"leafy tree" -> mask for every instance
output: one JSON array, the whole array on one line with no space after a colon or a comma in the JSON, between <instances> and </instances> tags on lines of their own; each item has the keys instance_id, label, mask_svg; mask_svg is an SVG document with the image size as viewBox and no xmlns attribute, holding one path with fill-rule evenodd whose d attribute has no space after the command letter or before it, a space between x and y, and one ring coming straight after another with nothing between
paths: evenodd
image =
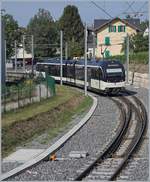
<instances>
[{"instance_id":1,"label":"leafy tree","mask_svg":"<svg viewBox=\"0 0 150 182\"><path fill-rule=\"evenodd\" d=\"M148 34L147 36L143 36L144 32L145 31L148 26L149 28L149 21L147 20L142 22L141 22L139 27L141 27L139 28L143 31L136 33L138 34L132 34L129 39L130 52L135 52L135 53L137 52L148 51L149 47L149 45ZM124 51L126 46L126 42L125 42L122 47L122 51Z\"/></svg>"},{"instance_id":2,"label":"leafy tree","mask_svg":"<svg viewBox=\"0 0 150 182\"><path fill-rule=\"evenodd\" d=\"M50 12L44 9L39 9L38 13L32 18L31 19L27 27L27 35L33 35L34 37L34 49L35 57L51 57L55 55L56 50L56 46L49 45L52 44L56 44L58 40L56 39L58 39L57 35L58 35L57 29L54 22ZM29 52L29 49L28 50Z\"/></svg>"},{"instance_id":3,"label":"leafy tree","mask_svg":"<svg viewBox=\"0 0 150 182\"><path fill-rule=\"evenodd\" d=\"M84 48L84 27L79 14L78 9L78 8L74 6L68 5L68 6L64 8L63 14L59 20L59 27L64 33L64 40L68 42L69 48L69 57L73 57L74 55L79 56L81 56L83 54Z\"/></svg>"},{"instance_id":4,"label":"leafy tree","mask_svg":"<svg viewBox=\"0 0 150 182\"><path fill-rule=\"evenodd\" d=\"M149 46L148 37L149 36L143 36L143 33L139 33L135 35L132 35L130 39L130 43L134 52L137 52L148 51Z\"/></svg>"},{"instance_id":5,"label":"leafy tree","mask_svg":"<svg viewBox=\"0 0 150 182\"><path fill-rule=\"evenodd\" d=\"M140 24L140 27L142 31L145 31L147 27L148 29L149 25L149 21L148 20L144 20L146 21L142 21Z\"/></svg>"},{"instance_id":6,"label":"leafy tree","mask_svg":"<svg viewBox=\"0 0 150 182\"><path fill-rule=\"evenodd\" d=\"M129 15L130 14L126 15L126 19L130 19L132 17Z\"/></svg>"},{"instance_id":7,"label":"leafy tree","mask_svg":"<svg viewBox=\"0 0 150 182\"><path fill-rule=\"evenodd\" d=\"M130 52L136 52L134 53L139 52L148 51L149 47L149 45L148 36L143 36L143 32L139 32L141 33L134 34L129 37L129 46ZM126 41L125 41L122 47L122 52L124 52L126 48Z\"/></svg>"},{"instance_id":8,"label":"leafy tree","mask_svg":"<svg viewBox=\"0 0 150 182\"><path fill-rule=\"evenodd\" d=\"M13 16L8 14L6 14L2 16L2 18L4 25L5 38L6 42L6 49L7 47L6 52L7 58L9 58L14 55L14 45L15 39L19 45L20 40L20 36L18 24L16 20L14 20Z\"/></svg>"}]
</instances>

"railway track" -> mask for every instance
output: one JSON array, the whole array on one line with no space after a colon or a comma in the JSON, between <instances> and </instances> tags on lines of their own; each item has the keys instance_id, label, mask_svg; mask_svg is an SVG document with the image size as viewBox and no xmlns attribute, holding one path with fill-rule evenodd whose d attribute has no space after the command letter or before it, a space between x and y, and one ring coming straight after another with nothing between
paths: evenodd
<instances>
[{"instance_id":1,"label":"railway track","mask_svg":"<svg viewBox=\"0 0 150 182\"><path fill-rule=\"evenodd\" d=\"M117 98L112 98L121 109L122 111L122 124L123 122L121 129L118 133L116 137L105 151L104 153L99 155L96 159L96 160L88 162L88 164L85 164L86 167L83 166L83 168L79 169L79 175L74 179L75 181L82 180L106 180L111 181L116 179L117 177L121 180L125 180L127 176L123 176L118 177L119 175L120 172L125 166L141 140L144 133L146 129L147 123L147 116L145 108L143 104L137 97L133 96L129 99L127 97L121 96ZM129 94L129 92L126 93Z\"/></svg>"},{"instance_id":2,"label":"railway track","mask_svg":"<svg viewBox=\"0 0 150 182\"><path fill-rule=\"evenodd\" d=\"M124 167L131 155L134 151L139 143L146 128L147 122L147 115L144 106L140 100L134 96L129 96L132 98L128 99L129 98L122 96L118 96L120 97L112 97L111 99L117 104L121 111L121 121L119 129L118 128L117 133L113 139L109 144L104 151L97 155L92 159L86 163L85 164L82 168L77 171L78 175L70 180L115 180L117 177L122 168ZM13 175L4 175L2 179L3 180L9 179L9 177L12 177L22 172L31 166L33 166L32 162L31 161L31 165L29 165L20 171L19 170L16 174L14 171ZM45 157L41 157L39 162L45 159ZM130 133L134 132L135 134L133 135ZM131 137L133 139L129 140L129 138ZM128 140L131 142L127 142ZM46 155L48 156L48 152ZM65 140L64 143L66 142ZM36 164L35 162L34 165Z\"/></svg>"}]
</instances>

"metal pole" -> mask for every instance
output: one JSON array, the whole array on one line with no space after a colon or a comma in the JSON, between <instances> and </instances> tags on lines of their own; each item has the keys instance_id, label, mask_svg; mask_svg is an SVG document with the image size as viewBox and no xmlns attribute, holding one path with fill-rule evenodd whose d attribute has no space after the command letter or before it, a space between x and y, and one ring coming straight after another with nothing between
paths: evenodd
<instances>
[{"instance_id":1,"label":"metal pole","mask_svg":"<svg viewBox=\"0 0 150 182\"><path fill-rule=\"evenodd\" d=\"M25 71L25 60L24 55L25 45L24 40L25 42L25 35L23 35L23 71Z\"/></svg>"},{"instance_id":2,"label":"metal pole","mask_svg":"<svg viewBox=\"0 0 150 182\"><path fill-rule=\"evenodd\" d=\"M6 65L7 61L7 43L5 39L5 79L6 81L7 73L7 69Z\"/></svg>"},{"instance_id":3,"label":"metal pole","mask_svg":"<svg viewBox=\"0 0 150 182\"><path fill-rule=\"evenodd\" d=\"M129 36L127 33L126 42L126 81L128 84L129 78Z\"/></svg>"},{"instance_id":4,"label":"metal pole","mask_svg":"<svg viewBox=\"0 0 150 182\"><path fill-rule=\"evenodd\" d=\"M1 82L2 86L6 87L5 86L6 77L6 73L5 58L5 32L4 34L5 30L5 27L3 15L5 14L2 14L6 11L3 9L1 9L1 28L0 32L1 30L1 35L2 35L0 39L1 41L1 49L2 47L1 52L1 67L0 65L1 71L0 69L1 73L1 77L0 75L1 79Z\"/></svg>"},{"instance_id":5,"label":"metal pole","mask_svg":"<svg viewBox=\"0 0 150 182\"><path fill-rule=\"evenodd\" d=\"M65 48L65 58L67 61L68 57L68 43L66 41Z\"/></svg>"},{"instance_id":6,"label":"metal pole","mask_svg":"<svg viewBox=\"0 0 150 182\"><path fill-rule=\"evenodd\" d=\"M15 73L17 70L17 43L15 39Z\"/></svg>"},{"instance_id":7,"label":"metal pole","mask_svg":"<svg viewBox=\"0 0 150 182\"><path fill-rule=\"evenodd\" d=\"M93 58L95 62L95 49L96 45L95 47L96 42L94 29L94 24L93 27Z\"/></svg>"},{"instance_id":8,"label":"metal pole","mask_svg":"<svg viewBox=\"0 0 150 182\"><path fill-rule=\"evenodd\" d=\"M84 85L85 97L87 94L87 26L85 23L85 71L84 71L85 73L84 77L85 75L85 81Z\"/></svg>"},{"instance_id":9,"label":"metal pole","mask_svg":"<svg viewBox=\"0 0 150 182\"><path fill-rule=\"evenodd\" d=\"M34 36L32 34L32 75L34 72L33 64L34 58Z\"/></svg>"},{"instance_id":10,"label":"metal pole","mask_svg":"<svg viewBox=\"0 0 150 182\"><path fill-rule=\"evenodd\" d=\"M60 46L61 50L60 55L60 83L62 86L62 81L63 71L62 67L63 57L63 32L61 29L60 34Z\"/></svg>"}]
</instances>

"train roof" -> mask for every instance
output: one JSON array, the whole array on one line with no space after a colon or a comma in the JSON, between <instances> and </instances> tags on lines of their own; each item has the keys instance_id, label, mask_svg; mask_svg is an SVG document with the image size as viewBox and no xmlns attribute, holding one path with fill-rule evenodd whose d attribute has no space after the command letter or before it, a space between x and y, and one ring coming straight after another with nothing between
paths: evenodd
<instances>
[{"instance_id":1,"label":"train roof","mask_svg":"<svg viewBox=\"0 0 150 182\"><path fill-rule=\"evenodd\" d=\"M88 66L91 67L89 66L100 67L98 66L102 67L105 67L109 65L115 65L119 66L122 65L119 60L110 60L104 59L106 60L97 60L99 61L92 60L88 60L87 62L87 66ZM81 64L81 66L85 64L84 59L80 60L63 60L63 65L68 64L75 64L80 66ZM45 61L39 62L36 63L38 64L60 64L60 59L50 59Z\"/></svg>"}]
</instances>

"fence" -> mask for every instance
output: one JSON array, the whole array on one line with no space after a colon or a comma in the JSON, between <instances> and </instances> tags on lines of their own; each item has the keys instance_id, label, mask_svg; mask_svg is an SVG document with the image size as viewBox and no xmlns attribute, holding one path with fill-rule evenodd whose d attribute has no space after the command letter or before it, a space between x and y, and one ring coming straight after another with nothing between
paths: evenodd
<instances>
[{"instance_id":1,"label":"fence","mask_svg":"<svg viewBox=\"0 0 150 182\"><path fill-rule=\"evenodd\" d=\"M40 100L45 99L51 97L55 95L55 80L48 75L44 78L40 76L35 79L28 79L23 82L16 85L10 86L6 86L2 88L2 112L10 111L11 110L15 110L19 108L32 103L42 101Z\"/></svg>"}]
</instances>

